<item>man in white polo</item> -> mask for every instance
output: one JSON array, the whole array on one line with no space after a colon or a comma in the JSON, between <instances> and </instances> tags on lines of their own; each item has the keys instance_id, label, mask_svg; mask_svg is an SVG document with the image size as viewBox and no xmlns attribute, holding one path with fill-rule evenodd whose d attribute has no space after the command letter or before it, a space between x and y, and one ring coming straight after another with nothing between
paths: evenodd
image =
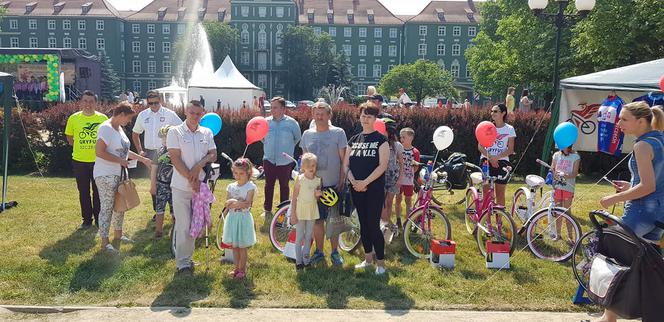
<instances>
[{"instance_id":1,"label":"man in white polo","mask_svg":"<svg viewBox=\"0 0 664 322\"><path fill-rule=\"evenodd\" d=\"M200 184L204 177L204 165L217 160L217 151L211 130L198 125L206 110L198 101L194 100L187 104L185 111L186 119L184 123L170 128L167 135L167 147L174 169L171 185L175 219L176 250L175 254L177 273L191 275L193 271L192 257L195 239L190 236L189 231L192 214L191 202L193 193L200 189Z\"/></svg>"}]
</instances>

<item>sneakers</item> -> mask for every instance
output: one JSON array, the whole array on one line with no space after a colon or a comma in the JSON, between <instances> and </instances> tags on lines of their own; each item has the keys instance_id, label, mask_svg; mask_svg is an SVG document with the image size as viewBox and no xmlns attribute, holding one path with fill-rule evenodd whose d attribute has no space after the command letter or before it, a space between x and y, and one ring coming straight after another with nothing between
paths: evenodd
<instances>
[{"instance_id":1,"label":"sneakers","mask_svg":"<svg viewBox=\"0 0 664 322\"><path fill-rule=\"evenodd\" d=\"M107 244L104 248L105 251L112 254L118 254L119 252L118 250L114 248L111 244Z\"/></svg>"},{"instance_id":2,"label":"sneakers","mask_svg":"<svg viewBox=\"0 0 664 322\"><path fill-rule=\"evenodd\" d=\"M194 271L193 267L186 267L178 269L177 268L176 275L177 275L181 277L188 276L190 276L189 277L193 275L193 271Z\"/></svg>"},{"instance_id":3,"label":"sneakers","mask_svg":"<svg viewBox=\"0 0 664 322\"><path fill-rule=\"evenodd\" d=\"M365 260L360 263L355 265L355 269L363 269L372 266L373 264Z\"/></svg>"},{"instance_id":4,"label":"sneakers","mask_svg":"<svg viewBox=\"0 0 664 322\"><path fill-rule=\"evenodd\" d=\"M325 256L323 252L322 252L317 249L318 250L315 250L313 255L310 260L310 264L314 265L324 260Z\"/></svg>"},{"instance_id":5,"label":"sneakers","mask_svg":"<svg viewBox=\"0 0 664 322\"><path fill-rule=\"evenodd\" d=\"M386 224L381 227L381 231L383 235L385 243L386 244L390 244L392 241L397 231L396 226L393 228L394 224Z\"/></svg>"},{"instance_id":6,"label":"sneakers","mask_svg":"<svg viewBox=\"0 0 664 322\"><path fill-rule=\"evenodd\" d=\"M135 242L131 239L125 236L122 236L120 239L121 242L128 243L133 243Z\"/></svg>"},{"instance_id":7,"label":"sneakers","mask_svg":"<svg viewBox=\"0 0 664 322\"><path fill-rule=\"evenodd\" d=\"M272 216L272 212L270 211L264 211L261 215L261 217L266 218L271 218Z\"/></svg>"},{"instance_id":8,"label":"sneakers","mask_svg":"<svg viewBox=\"0 0 664 322\"><path fill-rule=\"evenodd\" d=\"M299 272L303 271L304 267L304 264L297 264L295 265L296 271L297 272Z\"/></svg>"},{"instance_id":9,"label":"sneakers","mask_svg":"<svg viewBox=\"0 0 664 322\"><path fill-rule=\"evenodd\" d=\"M336 250L331 253L331 257L332 263L334 266L342 266L343 264L343 259L338 252Z\"/></svg>"},{"instance_id":10,"label":"sneakers","mask_svg":"<svg viewBox=\"0 0 664 322\"><path fill-rule=\"evenodd\" d=\"M78 228L78 230L86 230L91 228L92 226L92 224L88 224L85 223L81 224Z\"/></svg>"},{"instance_id":11,"label":"sneakers","mask_svg":"<svg viewBox=\"0 0 664 322\"><path fill-rule=\"evenodd\" d=\"M382 275L386 273L386 271L385 267L381 266L377 266L375 271L375 275Z\"/></svg>"},{"instance_id":12,"label":"sneakers","mask_svg":"<svg viewBox=\"0 0 664 322\"><path fill-rule=\"evenodd\" d=\"M398 231L401 231L403 228L402 224L401 219L399 216L396 221L396 224Z\"/></svg>"}]
</instances>

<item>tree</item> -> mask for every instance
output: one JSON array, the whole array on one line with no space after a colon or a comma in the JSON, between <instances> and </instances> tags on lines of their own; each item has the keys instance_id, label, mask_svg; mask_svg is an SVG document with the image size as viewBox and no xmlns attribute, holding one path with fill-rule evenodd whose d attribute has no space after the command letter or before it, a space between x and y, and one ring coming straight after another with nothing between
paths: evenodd
<instances>
[{"instance_id":1,"label":"tree","mask_svg":"<svg viewBox=\"0 0 664 322\"><path fill-rule=\"evenodd\" d=\"M117 95L122 91L120 78L114 69L110 60L109 57L104 54L102 54L100 58L101 62L101 91L100 96L102 100L113 101L116 95Z\"/></svg>"},{"instance_id":2,"label":"tree","mask_svg":"<svg viewBox=\"0 0 664 322\"><path fill-rule=\"evenodd\" d=\"M449 72L440 67L436 62L420 59L411 64L404 64L396 66L383 76L379 83L379 92L385 95L398 95L399 89L403 88L411 97L414 96L418 104L425 98L428 97L441 95L447 97L458 98L458 93L453 84L453 77Z\"/></svg>"}]
</instances>

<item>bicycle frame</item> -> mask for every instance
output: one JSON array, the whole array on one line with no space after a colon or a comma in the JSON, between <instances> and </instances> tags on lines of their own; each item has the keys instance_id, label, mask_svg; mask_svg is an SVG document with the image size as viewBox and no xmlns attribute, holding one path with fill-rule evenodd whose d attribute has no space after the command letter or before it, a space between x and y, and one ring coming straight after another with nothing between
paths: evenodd
<instances>
[{"instance_id":1,"label":"bicycle frame","mask_svg":"<svg viewBox=\"0 0 664 322\"><path fill-rule=\"evenodd\" d=\"M417 206L412 209L408 214L406 218L407 221L411 219L414 214L420 211L426 213L429 208L435 208L442 211L442 209L436 205L432 205L432 201L433 185L434 180L432 175L432 171L429 170L428 166L424 165L423 169L425 169L427 176L427 180L420 187L418 194L417 201L416 199ZM419 226L424 232L425 226L425 219L426 221L426 232L431 232L431 222L428 216L420 216Z\"/></svg>"},{"instance_id":2,"label":"bicycle frame","mask_svg":"<svg viewBox=\"0 0 664 322\"><path fill-rule=\"evenodd\" d=\"M494 208L500 208L504 209L504 206L494 204L495 177L488 177L489 185L489 189L486 193L482 193L482 198L481 203L477 189L474 187L468 188L473 194L474 199L472 202L475 204L476 214L470 214L466 211L466 216L469 216L475 224L475 230L480 229L493 236L493 226L491 223L491 218L490 214L492 213ZM487 228L483 227L479 224L481 219L487 215ZM502 222L499 218L496 223L498 231L502 231Z\"/></svg>"}]
</instances>

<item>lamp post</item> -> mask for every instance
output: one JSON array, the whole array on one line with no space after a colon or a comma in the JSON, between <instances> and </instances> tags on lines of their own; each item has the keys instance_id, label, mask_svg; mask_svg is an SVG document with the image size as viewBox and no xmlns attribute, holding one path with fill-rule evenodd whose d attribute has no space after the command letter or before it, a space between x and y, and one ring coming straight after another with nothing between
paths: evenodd
<instances>
[{"instance_id":1,"label":"lamp post","mask_svg":"<svg viewBox=\"0 0 664 322\"><path fill-rule=\"evenodd\" d=\"M560 43L563 29L573 24L580 19L585 17L595 7L595 0L576 0L575 5L578 13L572 14L565 14L565 10L570 1L566 0L554 0L558 5L558 12L554 13L544 13L543 11L548 4L548 0L528 0L528 5L535 16L548 22L552 22L556 28L555 55L554 66L553 89L552 93L553 97L550 103L549 110L551 110L551 116L549 124L542 154L542 160L549 160L551 151L553 133L559 117L559 69ZM540 175L545 176L545 168L541 167Z\"/></svg>"}]
</instances>

